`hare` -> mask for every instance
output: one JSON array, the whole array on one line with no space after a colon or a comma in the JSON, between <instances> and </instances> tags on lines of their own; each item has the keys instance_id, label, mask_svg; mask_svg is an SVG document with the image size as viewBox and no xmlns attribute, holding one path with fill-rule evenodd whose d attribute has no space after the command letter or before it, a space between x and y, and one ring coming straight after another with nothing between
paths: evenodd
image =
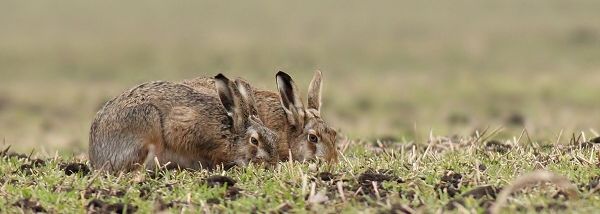
<instances>
[{"instance_id":1,"label":"hare","mask_svg":"<svg viewBox=\"0 0 600 214\"><path fill-rule=\"evenodd\" d=\"M278 160L276 144L278 138L276 133L265 127L258 117L251 88L243 81L229 81L224 75L220 74L214 77L216 90L195 90L185 85L163 81L144 83L124 93L110 101L97 113L90 130L89 156L92 167L98 169L105 168L109 171L130 171L145 163L148 168L153 167L155 157L161 165L171 162L171 166L194 169L205 168L211 169L220 166L246 165L250 162L264 163L270 165L276 164Z\"/></svg>"},{"instance_id":2,"label":"hare","mask_svg":"<svg viewBox=\"0 0 600 214\"><path fill-rule=\"evenodd\" d=\"M286 161L290 156L294 160L300 161L309 160L317 158L323 159L329 162L337 162L337 157L336 140L337 132L332 128L321 118L321 110L322 72L316 71L310 84L308 92L308 105L306 109L298 93L298 89L291 77L284 72L280 71L276 74L276 81L279 93L265 90L253 89L255 99L259 118L264 122L265 126L276 132L281 139L277 144L280 160ZM215 83L216 79L203 77L182 81L182 84L187 85L199 91L203 91L211 89L215 91Z\"/></svg>"}]
</instances>

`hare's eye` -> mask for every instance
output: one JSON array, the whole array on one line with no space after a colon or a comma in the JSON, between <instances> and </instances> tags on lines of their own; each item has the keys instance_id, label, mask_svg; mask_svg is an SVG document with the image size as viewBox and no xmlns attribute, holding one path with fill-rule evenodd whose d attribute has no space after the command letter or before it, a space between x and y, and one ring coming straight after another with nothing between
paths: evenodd
<instances>
[{"instance_id":1,"label":"hare's eye","mask_svg":"<svg viewBox=\"0 0 600 214\"><path fill-rule=\"evenodd\" d=\"M259 143L257 138L253 137L250 138L250 143L252 143L254 145L258 145L258 143Z\"/></svg>"},{"instance_id":2,"label":"hare's eye","mask_svg":"<svg viewBox=\"0 0 600 214\"><path fill-rule=\"evenodd\" d=\"M315 134L309 134L308 137L308 141L312 143L318 143L319 139Z\"/></svg>"}]
</instances>

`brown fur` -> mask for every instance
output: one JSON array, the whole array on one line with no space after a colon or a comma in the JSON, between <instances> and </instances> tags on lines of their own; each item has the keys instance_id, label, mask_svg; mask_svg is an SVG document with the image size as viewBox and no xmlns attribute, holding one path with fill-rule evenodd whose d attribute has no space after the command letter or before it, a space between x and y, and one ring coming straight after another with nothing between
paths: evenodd
<instances>
[{"instance_id":1,"label":"brown fur","mask_svg":"<svg viewBox=\"0 0 600 214\"><path fill-rule=\"evenodd\" d=\"M227 88L221 89L227 97L218 97L216 90L206 91L198 91L184 85L168 82L153 82L142 84L124 93L110 101L98 112L91 126L89 155L91 164L95 168L105 167L108 171L131 170L144 163L151 147L161 165L169 162L173 165L183 168L213 168L220 165L244 165L250 161L273 164L277 161L277 154L273 147L278 135L265 127L262 122L248 113L254 105L241 96L237 84L229 81L225 78ZM250 143L250 138L257 135L261 143L256 146ZM223 105L228 105L236 112L227 112ZM228 104L222 100L227 98L232 101ZM147 167L152 167L152 160Z\"/></svg>"},{"instance_id":2,"label":"brown fur","mask_svg":"<svg viewBox=\"0 0 600 214\"><path fill-rule=\"evenodd\" d=\"M321 98L322 74L317 70L309 87L308 102L308 106L305 108L300 98L297 87L289 75L282 72L277 73L277 82L279 93L270 91L253 88L258 117L263 121L265 126L276 132L280 140L277 144L280 160L287 160L290 152L294 160L300 161L318 158L324 159L330 162L337 162L337 157L336 140L337 132L325 123L320 114ZM195 79L185 80L181 83L191 87L198 91L207 91L215 90L213 78L200 77ZM312 143L307 140L309 133L315 134L319 139L318 143Z\"/></svg>"}]
</instances>

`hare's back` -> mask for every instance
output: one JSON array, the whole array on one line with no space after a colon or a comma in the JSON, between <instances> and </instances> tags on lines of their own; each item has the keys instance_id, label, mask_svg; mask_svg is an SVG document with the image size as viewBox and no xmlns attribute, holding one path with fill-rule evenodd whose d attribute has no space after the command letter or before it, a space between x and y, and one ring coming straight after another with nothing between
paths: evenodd
<instances>
[{"instance_id":1,"label":"hare's back","mask_svg":"<svg viewBox=\"0 0 600 214\"><path fill-rule=\"evenodd\" d=\"M139 85L123 93L107 103L99 113L100 118L108 118L115 117L123 119L133 116L132 111L136 114L144 114L145 110L158 110L163 120L180 120L188 122L197 121L203 121L206 123L215 123L215 121L221 121L227 119L227 114L218 97L215 93L200 92L181 84L163 81L150 82Z\"/></svg>"},{"instance_id":2,"label":"hare's back","mask_svg":"<svg viewBox=\"0 0 600 214\"><path fill-rule=\"evenodd\" d=\"M208 77L200 77L196 78L182 81L181 84L188 86L199 92L204 93L216 93L215 82L214 78Z\"/></svg>"},{"instance_id":3,"label":"hare's back","mask_svg":"<svg viewBox=\"0 0 600 214\"><path fill-rule=\"evenodd\" d=\"M198 108L207 108L214 104L219 104L219 100L216 93L203 92L199 92L185 85L164 81L157 81L155 82L150 82L139 85L123 93L110 102L108 105L124 107L129 107L147 104L152 104L160 108L186 105L190 107Z\"/></svg>"}]
</instances>

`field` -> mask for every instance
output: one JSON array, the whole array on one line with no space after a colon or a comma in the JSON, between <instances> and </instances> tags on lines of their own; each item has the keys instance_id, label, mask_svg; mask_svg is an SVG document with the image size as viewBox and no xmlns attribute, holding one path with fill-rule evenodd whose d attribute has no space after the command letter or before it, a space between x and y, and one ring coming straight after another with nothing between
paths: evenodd
<instances>
[{"instance_id":1,"label":"field","mask_svg":"<svg viewBox=\"0 0 600 214\"><path fill-rule=\"evenodd\" d=\"M0 160L0 211L13 213L38 208L54 213L127 209L143 213L163 211L284 212L372 212L393 210L400 212L484 212L516 178L537 170L550 171L567 179L578 190L573 195L555 185L533 185L511 194L503 212L592 212L600 207L598 190L600 158L596 143L600 125L600 46L600 3L592 1L461 1L452 2L390 1L369 4L361 1L329 2L314 1L292 2L268 1L261 4L253 2L91 2L63 1L59 3L11 1L0 2L0 150L10 147ZM111 175L85 170L89 126L94 115L107 100L138 84L153 80L179 80L223 72L230 76L242 76L260 88L275 89L275 73L282 69L293 76L305 95L311 75L317 68L324 73L324 117L344 135L339 142L343 156L335 167L312 163L281 163L275 171L252 167L225 171L165 171ZM226 187L214 183L215 175L227 176L237 183ZM467 193L474 189L491 194Z\"/></svg>"}]
</instances>

